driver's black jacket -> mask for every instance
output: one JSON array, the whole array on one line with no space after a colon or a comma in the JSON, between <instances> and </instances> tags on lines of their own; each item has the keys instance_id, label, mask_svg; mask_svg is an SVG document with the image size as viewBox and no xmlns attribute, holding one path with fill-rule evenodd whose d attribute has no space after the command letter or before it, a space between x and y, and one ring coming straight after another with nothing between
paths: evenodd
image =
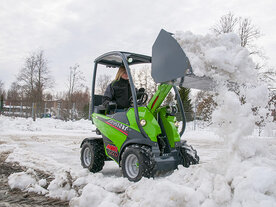
<instances>
[{"instance_id":1,"label":"driver's black jacket","mask_svg":"<svg viewBox=\"0 0 276 207\"><path fill-rule=\"evenodd\" d=\"M114 81L110 84L108 86L104 94L102 101L102 105L103 105L107 108L108 105L110 101L114 101L117 105L117 108L120 109L128 108L130 107L130 103L129 100L131 96L131 91L129 81L122 78L121 77L118 81Z\"/></svg>"}]
</instances>

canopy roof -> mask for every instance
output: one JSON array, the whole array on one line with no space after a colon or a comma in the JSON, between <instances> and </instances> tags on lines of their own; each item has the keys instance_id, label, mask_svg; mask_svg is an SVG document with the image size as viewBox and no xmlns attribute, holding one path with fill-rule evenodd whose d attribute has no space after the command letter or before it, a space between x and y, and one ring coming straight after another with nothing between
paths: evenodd
<instances>
[{"instance_id":1,"label":"canopy roof","mask_svg":"<svg viewBox=\"0 0 276 207\"><path fill-rule=\"evenodd\" d=\"M108 67L119 67L123 65L122 56L125 56L128 62L128 65L131 65L145 63L151 63L151 57L149 56L133 53L129 52L117 51L112 51L114 52L109 52L102 55L95 59L95 62L99 63L97 64L102 64L107 66Z\"/></svg>"}]
</instances>

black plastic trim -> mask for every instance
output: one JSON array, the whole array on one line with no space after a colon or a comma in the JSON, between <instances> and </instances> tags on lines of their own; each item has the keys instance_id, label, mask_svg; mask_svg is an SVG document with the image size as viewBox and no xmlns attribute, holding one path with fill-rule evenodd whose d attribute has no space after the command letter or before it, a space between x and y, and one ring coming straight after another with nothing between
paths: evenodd
<instances>
[{"instance_id":1,"label":"black plastic trim","mask_svg":"<svg viewBox=\"0 0 276 207\"><path fill-rule=\"evenodd\" d=\"M119 162L118 162L120 166L120 162L122 154L127 146L131 145L132 144L144 145L149 146L157 146L157 143L152 141L148 139L134 138L127 138L123 145L121 147L119 155Z\"/></svg>"},{"instance_id":2,"label":"black plastic trim","mask_svg":"<svg viewBox=\"0 0 276 207\"><path fill-rule=\"evenodd\" d=\"M103 138L101 137L88 137L90 138L85 138L82 142L80 146L81 149L82 147L82 146L85 142L94 140L98 139L99 140L103 140Z\"/></svg>"}]
</instances>

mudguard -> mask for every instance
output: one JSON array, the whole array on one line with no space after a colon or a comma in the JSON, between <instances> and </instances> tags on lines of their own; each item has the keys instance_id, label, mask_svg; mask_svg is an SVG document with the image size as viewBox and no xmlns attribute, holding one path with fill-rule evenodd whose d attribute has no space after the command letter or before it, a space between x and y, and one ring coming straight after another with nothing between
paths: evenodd
<instances>
[{"instance_id":1,"label":"mudguard","mask_svg":"<svg viewBox=\"0 0 276 207\"><path fill-rule=\"evenodd\" d=\"M82 142L80 146L81 149L82 147L82 145L86 142L88 142L92 140L103 140L103 138L101 137L88 137L90 138L85 138Z\"/></svg>"},{"instance_id":2,"label":"mudguard","mask_svg":"<svg viewBox=\"0 0 276 207\"><path fill-rule=\"evenodd\" d=\"M120 159L121 161L121 157L126 147L133 144L142 145L148 146L151 147L156 146L157 148L157 144L156 142L152 142L152 141L148 139L134 138L127 138L127 139L122 146L119 154L119 161L118 159L119 166L121 166Z\"/></svg>"}]
</instances>

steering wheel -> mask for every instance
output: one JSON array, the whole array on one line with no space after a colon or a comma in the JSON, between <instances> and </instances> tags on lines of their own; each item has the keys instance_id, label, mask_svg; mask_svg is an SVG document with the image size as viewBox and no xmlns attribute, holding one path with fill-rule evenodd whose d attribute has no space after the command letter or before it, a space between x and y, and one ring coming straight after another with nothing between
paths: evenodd
<instances>
[{"instance_id":1,"label":"steering wheel","mask_svg":"<svg viewBox=\"0 0 276 207\"><path fill-rule=\"evenodd\" d=\"M147 102L148 98L148 94L144 92L138 92L137 95L137 105L140 105L138 106L145 104ZM133 105L133 98L132 96L129 98L129 102L132 107Z\"/></svg>"},{"instance_id":2,"label":"steering wheel","mask_svg":"<svg viewBox=\"0 0 276 207\"><path fill-rule=\"evenodd\" d=\"M148 99L148 94L144 92L138 92L137 97L137 103L138 105L142 105L146 103Z\"/></svg>"}]
</instances>

